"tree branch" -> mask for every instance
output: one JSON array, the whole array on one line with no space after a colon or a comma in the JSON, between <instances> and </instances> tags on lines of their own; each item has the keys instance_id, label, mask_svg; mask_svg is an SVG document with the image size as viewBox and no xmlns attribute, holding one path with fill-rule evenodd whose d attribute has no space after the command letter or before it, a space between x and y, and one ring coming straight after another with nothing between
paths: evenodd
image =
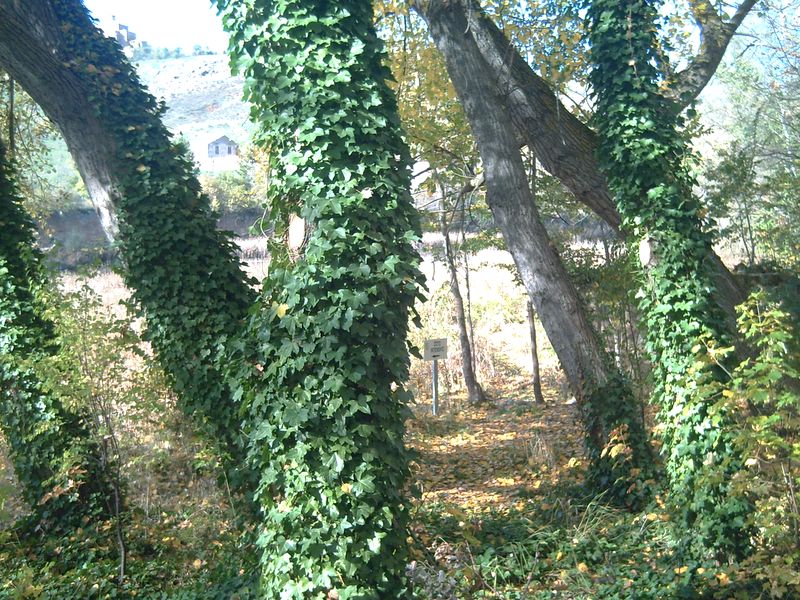
<instances>
[{"instance_id":1,"label":"tree branch","mask_svg":"<svg viewBox=\"0 0 800 600\"><path fill-rule=\"evenodd\" d=\"M716 71L732 38L748 13L759 0L744 0L738 7L734 15L728 20L724 19L709 0L690 0L692 14L700 30L701 40L699 51L687 68L676 74L669 88L664 92L665 96L677 103L678 107L682 109L695 100L708 83Z\"/></svg>"},{"instance_id":2,"label":"tree branch","mask_svg":"<svg viewBox=\"0 0 800 600\"><path fill-rule=\"evenodd\" d=\"M619 231L620 217L597 161L597 141L594 132L570 112L560 101L545 81L536 74L507 38L483 11L476 0L450 0L446 4L449 11L458 12L467 23L468 36L472 38L490 69L491 81L503 103L506 115L516 129L517 139L533 151L545 170L558 179L583 203L615 230ZM745 298L730 272L713 253L709 258L720 293L718 299L728 315L735 321L734 306ZM428 6L421 0L413 0L413 8L426 20ZM479 175L471 185L483 184ZM463 194L470 190L466 185Z\"/></svg>"}]
</instances>

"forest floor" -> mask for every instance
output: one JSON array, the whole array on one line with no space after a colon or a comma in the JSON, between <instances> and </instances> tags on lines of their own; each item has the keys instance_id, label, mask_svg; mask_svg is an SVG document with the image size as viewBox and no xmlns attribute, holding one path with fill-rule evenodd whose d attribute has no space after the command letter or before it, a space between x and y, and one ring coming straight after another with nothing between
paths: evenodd
<instances>
[{"instance_id":1,"label":"forest floor","mask_svg":"<svg viewBox=\"0 0 800 600\"><path fill-rule=\"evenodd\" d=\"M689 566L673 564L667 518L658 501L641 514L610 507L583 489L585 463L577 406L566 392L552 350L541 335L540 351L545 405L533 403L529 372L530 348L522 291L514 287L507 270L483 266L474 278L475 335L484 350L477 355L479 370L491 401L481 406L468 406L459 385L456 352L440 365L442 398L439 415L431 416L429 364L413 359L410 384L417 398L407 425L407 444L415 451L412 472L409 574L423 600L562 598L569 599L664 597L628 589L662 589L694 576ZM169 397L159 403L138 407L135 420L121 415L118 429L130 512L125 524L128 558L125 584L117 584L118 555L111 521L91 524L68 539L35 536L27 541L8 527L19 514L10 467L0 447L0 599L130 598L223 600L256 598L246 591L256 571L237 545L239 509L224 486L216 485L219 468L212 451L195 436ZM451 335L442 268L429 275L430 300L422 310L424 329L412 332L412 340ZM108 314L123 315L118 302L128 296L117 275L103 274L87 282L103 298ZM710 586L725 584L727 573L713 573ZM69 276L64 287L78 290L80 281ZM78 560L90 545L92 561Z\"/></svg>"},{"instance_id":2,"label":"forest floor","mask_svg":"<svg viewBox=\"0 0 800 600\"><path fill-rule=\"evenodd\" d=\"M482 406L448 407L434 418L428 405L418 404L408 425L408 444L418 453L412 467L417 489L412 516L412 577L430 598L446 600L466 598L596 598L595 583L605 583L603 570L580 550L583 545L593 548L587 553L605 563L607 554L594 548L596 541L613 529L619 518L628 519L624 513L592 501L583 489L585 459L576 403L561 396L556 371L544 375L546 404L537 406L529 398L529 383L522 378L491 390L494 400Z\"/></svg>"}]
</instances>

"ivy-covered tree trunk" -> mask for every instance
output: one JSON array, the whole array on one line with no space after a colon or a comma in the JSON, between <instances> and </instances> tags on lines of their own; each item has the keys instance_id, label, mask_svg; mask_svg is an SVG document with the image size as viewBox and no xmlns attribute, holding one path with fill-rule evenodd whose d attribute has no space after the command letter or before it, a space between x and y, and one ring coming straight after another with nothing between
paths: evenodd
<instances>
[{"instance_id":1,"label":"ivy-covered tree trunk","mask_svg":"<svg viewBox=\"0 0 800 600\"><path fill-rule=\"evenodd\" d=\"M407 337L408 320L422 280L413 244L420 232L410 193L410 154L401 136L395 100L386 83L391 74L382 63L385 53L372 25L372 8L369 0L345 0L337 2L216 0L231 38L232 61L246 73L246 90L259 131L256 142L270 148L273 218L284 224L289 212L298 211L312 232L297 262L276 255L247 337L232 362L242 365L241 378L251 422L251 464L261 472L258 500L264 517L260 532L263 598L385 599L410 597L405 576L406 561L408 456L403 440L409 395L403 387L409 368Z\"/></svg>"},{"instance_id":2,"label":"ivy-covered tree trunk","mask_svg":"<svg viewBox=\"0 0 800 600\"><path fill-rule=\"evenodd\" d=\"M591 458L594 483L601 489L612 489L619 500L633 501L636 497L634 481L651 470L651 459L648 442L629 387L613 364L593 329L578 295L543 225L531 191L517 140L492 80L492 75L473 40L464 33L468 28L463 12L453 8L459 3L431 0L419 12L425 16L435 44L444 57L450 77L464 108L483 161L487 190L487 201L513 257L523 283L561 363L581 409ZM621 444L627 448L625 452L615 451L612 456L604 450Z\"/></svg>"},{"instance_id":3,"label":"ivy-covered tree trunk","mask_svg":"<svg viewBox=\"0 0 800 600\"><path fill-rule=\"evenodd\" d=\"M244 317L255 296L241 270L231 240L216 229L216 220L194 174L194 168L186 149L173 142L161 119L164 107L145 91L118 45L95 27L80 0L0 0L0 65L16 79L61 130L106 228L117 235L125 267L124 278L147 321L147 337L152 343L179 396L182 408L216 439L230 458L230 484L237 485L249 476L241 467L241 429L235 401L225 383L216 360L224 343L240 329Z\"/></svg>"},{"instance_id":4,"label":"ivy-covered tree trunk","mask_svg":"<svg viewBox=\"0 0 800 600\"><path fill-rule=\"evenodd\" d=\"M694 181L685 163L690 154L679 130L680 120L659 92L660 75L655 66L663 59L655 47L659 0L594 0L591 5L592 83L597 102L595 121L599 137L599 160L613 192L631 243L639 252L643 270L640 306L648 332L647 346L654 366L654 400L660 404L666 462L673 503L683 520L679 524L692 551L719 557L743 555L749 543L745 522L749 503L731 490L731 477L744 466L733 445L733 418L717 399L708 395L706 381L725 377L725 369L713 363L721 348L730 344L722 312L713 300L713 283L703 264L711 249L711 237L703 230L702 206L692 191Z\"/></svg>"},{"instance_id":5,"label":"ivy-covered tree trunk","mask_svg":"<svg viewBox=\"0 0 800 600\"><path fill-rule=\"evenodd\" d=\"M52 324L44 316L41 293L46 281L40 254L35 247L34 226L24 209L17 190L11 165L6 159L5 147L0 141L0 423L23 495L40 527L51 530L77 526L83 517L95 518L109 515L112 493L107 474L102 465L97 440L93 440L83 416L65 406L59 398L45 388L37 376L35 364L57 349Z\"/></svg>"}]
</instances>

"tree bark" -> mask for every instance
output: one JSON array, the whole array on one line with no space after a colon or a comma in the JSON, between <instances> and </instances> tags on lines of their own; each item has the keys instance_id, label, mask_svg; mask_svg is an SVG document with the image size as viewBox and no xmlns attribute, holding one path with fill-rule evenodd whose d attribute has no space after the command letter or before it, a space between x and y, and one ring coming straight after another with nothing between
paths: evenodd
<instances>
[{"instance_id":1,"label":"tree bark","mask_svg":"<svg viewBox=\"0 0 800 600\"><path fill-rule=\"evenodd\" d=\"M8 93L9 97L7 119L7 128L8 132L7 136L8 150L8 155L9 159L14 160L16 153L16 138L15 131L16 127L15 122L15 82L9 75L8 82Z\"/></svg>"},{"instance_id":2,"label":"tree bark","mask_svg":"<svg viewBox=\"0 0 800 600\"><path fill-rule=\"evenodd\" d=\"M58 126L82 177L107 238L112 242L119 231L114 206L119 197L113 182L109 159L113 155L114 142L93 111L86 91L76 78L63 65L64 58L52 50L58 47L60 24L50 5L42 0L1 0L0 5L0 64L40 106L48 117Z\"/></svg>"},{"instance_id":3,"label":"tree bark","mask_svg":"<svg viewBox=\"0 0 800 600\"><path fill-rule=\"evenodd\" d=\"M518 142L527 145L536 156L545 170L558 179L584 204L619 233L621 218L608 189L606 178L601 172L596 158L597 142L595 133L570 112L558 99L546 82L535 73L507 38L474 0L457 0L449 3L447 7L465 22L465 29L458 35L472 38L488 66L486 74L516 131ZM710 253L706 261L717 290L716 299L728 317L729 322L735 325L735 306L744 300L745 293L716 254ZM684 88L696 96L708 79L695 78L693 87L687 84Z\"/></svg>"},{"instance_id":4,"label":"tree bark","mask_svg":"<svg viewBox=\"0 0 800 600\"><path fill-rule=\"evenodd\" d=\"M685 69L669 79L669 86L661 93L675 104L680 111L695 100L711 79L716 71L733 36L753 7L757 4L759 0L744 0L737 8L733 16L726 21L719 13L716 4L702 0L690 0L689 4L696 24L700 31L700 47L698 52Z\"/></svg>"},{"instance_id":5,"label":"tree bark","mask_svg":"<svg viewBox=\"0 0 800 600\"><path fill-rule=\"evenodd\" d=\"M468 118L483 161L487 191L487 200L512 255L523 283L562 365L576 399L583 405L589 401L595 389L604 386L612 379L610 361L592 327L579 297L543 225L529 187L516 136L499 97L494 73L472 38L466 34L468 24L462 7L456 3L435 0L428 3L423 15L427 21L435 44L444 57L449 74ZM587 433L590 444L599 450L604 446L607 434L595 420Z\"/></svg>"},{"instance_id":6,"label":"tree bark","mask_svg":"<svg viewBox=\"0 0 800 600\"><path fill-rule=\"evenodd\" d=\"M468 395L469 404L479 404L486 401L485 393L477 378L474 367L473 350L468 330L464 303L458 280L456 263L451 243L447 215L448 209L446 204L443 200L440 216L440 229L443 239L445 263L448 271L451 294L453 298L458 328L461 353L462 372ZM443 199L447 193L444 187L440 186Z\"/></svg>"}]
</instances>

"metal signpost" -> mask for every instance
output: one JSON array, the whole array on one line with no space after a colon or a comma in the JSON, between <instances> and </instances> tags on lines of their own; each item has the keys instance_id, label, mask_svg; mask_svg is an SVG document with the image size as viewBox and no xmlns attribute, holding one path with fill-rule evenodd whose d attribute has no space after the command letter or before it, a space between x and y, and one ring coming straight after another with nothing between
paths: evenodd
<instances>
[{"instance_id":1,"label":"metal signpost","mask_svg":"<svg viewBox=\"0 0 800 600\"><path fill-rule=\"evenodd\" d=\"M438 360L443 359L447 357L447 338L435 339L425 340L423 358L427 361L432 361L432 382L433 390L432 413L436 417L438 410Z\"/></svg>"}]
</instances>

